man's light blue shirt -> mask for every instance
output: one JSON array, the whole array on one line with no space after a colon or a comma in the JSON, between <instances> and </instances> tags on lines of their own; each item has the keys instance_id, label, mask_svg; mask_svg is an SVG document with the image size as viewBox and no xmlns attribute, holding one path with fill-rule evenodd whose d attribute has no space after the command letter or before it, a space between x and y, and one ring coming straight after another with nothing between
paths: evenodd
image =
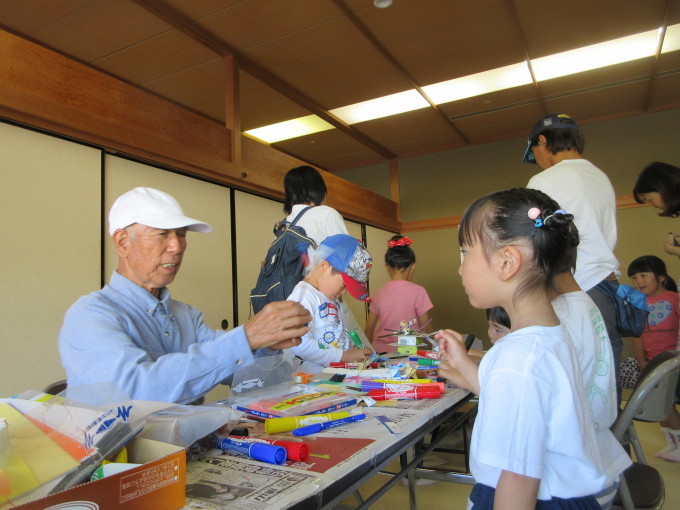
<instances>
[{"instance_id":1,"label":"man's light blue shirt","mask_svg":"<svg viewBox=\"0 0 680 510\"><path fill-rule=\"evenodd\" d=\"M242 326L228 332L212 330L204 323L203 314L190 305L172 299L168 288L162 288L158 299L141 287L114 271L110 283L102 289L82 297L67 311L59 338L59 348L69 387L106 382L115 383L132 399L187 403L197 399L231 375L241 365L252 361L253 355Z\"/></svg>"}]
</instances>

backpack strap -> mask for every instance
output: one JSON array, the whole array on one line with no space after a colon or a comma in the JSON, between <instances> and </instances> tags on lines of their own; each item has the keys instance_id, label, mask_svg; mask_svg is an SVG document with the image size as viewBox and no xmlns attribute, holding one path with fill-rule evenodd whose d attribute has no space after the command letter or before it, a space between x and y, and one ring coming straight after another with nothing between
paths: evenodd
<instances>
[{"instance_id":1,"label":"backpack strap","mask_svg":"<svg viewBox=\"0 0 680 510\"><path fill-rule=\"evenodd\" d=\"M306 212L314 206L308 206L301 210L298 214L290 224L291 227L295 225L298 221L304 214Z\"/></svg>"},{"instance_id":2,"label":"backpack strap","mask_svg":"<svg viewBox=\"0 0 680 510\"><path fill-rule=\"evenodd\" d=\"M273 231L276 237L277 237L289 228L295 226L298 221L303 215L308 210L316 206L308 206L301 210L298 214L293 220L292 222L288 222L285 218L280 221L274 225Z\"/></svg>"}]
</instances>

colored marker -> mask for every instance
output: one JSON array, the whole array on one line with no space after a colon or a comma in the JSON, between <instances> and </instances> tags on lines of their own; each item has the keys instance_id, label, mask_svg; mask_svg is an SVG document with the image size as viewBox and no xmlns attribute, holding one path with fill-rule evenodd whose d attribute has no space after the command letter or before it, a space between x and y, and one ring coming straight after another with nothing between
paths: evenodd
<instances>
[{"instance_id":1,"label":"colored marker","mask_svg":"<svg viewBox=\"0 0 680 510\"><path fill-rule=\"evenodd\" d=\"M329 367L336 368L354 369L363 368L379 368L380 365L377 362L366 364L358 362L331 362Z\"/></svg>"},{"instance_id":2,"label":"colored marker","mask_svg":"<svg viewBox=\"0 0 680 510\"><path fill-rule=\"evenodd\" d=\"M243 441L227 437L222 437L213 441L216 447L223 450L235 452L243 455L251 459L279 465L284 464L286 460L286 449L280 446L249 441Z\"/></svg>"},{"instance_id":3,"label":"colored marker","mask_svg":"<svg viewBox=\"0 0 680 510\"><path fill-rule=\"evenodd\" d=\"M435 382L431 379L420 378L422 379L375 379L375 382L387 383L394 384L411 384L426 383L430 383Z\"/></svg>"},{"instance_id":4,"label":"colored marker","mask_svg":"<svg viewBox=\"0 0 680 510\"><path fill-rule=\"evenodd\" d=\"M318 423L310 425L293 430L293 434L296 436L305 436L310 434L317 433L323 430L362 420L366 418L366 414L357 414L359 415L354 415L344 418L322 423Z\"/></svg>"},{"instance_id":5,"label":"colored marker","mask_svg":"<svg viewBox=\"0 0 680 510\"><path fill-rule=\"evenodd\" d=\"M349 335L356 347L360 349L363 349L363 345L361 340L356 332L357 331L351 331L350 330Z\"/></svg>"},{"instance_id":6,"label":"colored marker","mask_svg":"<svg viewBox=\"0 0 680 510\"><path fill-rule=\"evenodd\" d=\"M441 392L439 388L430 388L422 389L417 388L407 391L393 391L382 389L371 390L368 392L368 396L374 400L379 401L398 399L429 399L440 398Z\"/></svg>"},{"instance_id":7,"label":"colored marker","mask_svg":"<svg viewBox=\"0 0 680 510\"><path fill-rule=\"evenodd\" d=\"M407 391L416 388L439 388L443 393L445 390L445 384L442 382L438 382L414 384L401 384L381 383L373 381L361 381L361 391L369 391L375 389L386 389L392 391Z\"/></svg>"},{"instance_id":8,"label":"colored marker","mask_svg":"<svg viewBox=\"0 0 680 510\"><path fill-rule=\"evenodd\" d=\"M417 355L425 357L431 359L438 360L439 358L439 353L434 351L431 351L417 350Z\"/></svg>"},{"instance_id":9,"label":"colored marker","mask_svg":"<svg viewBox=\"0 0 680 510\"><path fill-rule=\"evenodd\" d=\"M349 411L340 411L331 413L307 415L288 417L265 419L265 432L268 434L275 434L281 432L287 432L303 426L344 418L350 416Z\"/></svg>"},{"instance_id":10,"label":"colored marker","mask_svg":"<svg viewBox=\"0 0 680 510\"><path fill-rule=\"evenodd\" d=\"M307 444L303 442L299 442L261 438L250 436L242 436L231 435L227 436L218 436L217 439L219 440L225 437L229 437L235 439L245 441L271 444L285 448L288 460L303 461L309 456L309 448Z\"/></svg>"}]
</instances>

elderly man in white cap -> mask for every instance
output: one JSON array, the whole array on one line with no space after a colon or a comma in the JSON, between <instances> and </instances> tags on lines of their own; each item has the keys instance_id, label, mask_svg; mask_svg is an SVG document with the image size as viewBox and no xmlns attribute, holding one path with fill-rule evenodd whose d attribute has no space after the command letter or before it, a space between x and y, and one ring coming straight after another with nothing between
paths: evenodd
<instances>
[{"instance_id":1,"label":"elderly man in white cap","mask_svg":"<svg viewBox=\"0 0 680 510\"><path fill-rule=\"evenodd\" d=\"M172 299L167 287L174 279L180 267L187 244L186 231L209 232L213 229L206 223L187 217L172 196L151 188L136 188L117 198L109 213L109 229L119 256L119 264L108 285L79 299L67 312L59 337L59 348L69 387L108 382L115 383L132 399L185 403L192 402L232 375L237 367L252 360L262 348L279 349L295 346L309 329L310 315L300 304L288 301L270 303L246 324L228 332L212 330L204 323L201 312L189 305Z\"/></svg>"}]
</instances>

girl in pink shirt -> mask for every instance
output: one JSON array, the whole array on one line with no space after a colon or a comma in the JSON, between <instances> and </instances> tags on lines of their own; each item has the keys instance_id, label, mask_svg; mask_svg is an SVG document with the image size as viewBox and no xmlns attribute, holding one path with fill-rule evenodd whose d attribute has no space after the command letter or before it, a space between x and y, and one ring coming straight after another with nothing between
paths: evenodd
<instances>
[{"instance_id":1,"label":"girl in pink shirt","mask_svg":"<svg viewBox=\"0 0 680 510\"><path fill-rule=\"evenodd\" d=\"M410 321L415 319L415 323L411 325L411 329L418 329L425 332L431 332L429 311L434 307L425 289L411 281L414 273L416 259L415 254L410 246L412 242L410 238L396 235L388 243L388 249L385 255L386 267L391 279L377 290L371 297L371 303L365 330L368 338L377 352L397 352L396 337L392 335L386 336L388 331L398 331L402 321Z\"/></svg>"},{"instance_id":2,"label":"girl in pink shirt","mask_svg":"<svg viewBox=\"0 0 680 510\"><path fill-rule=\"evenodd\" d=\"M651 255L636 258L628 267L628 275L631 279L634 287L645 294L651 310L648 319L648 324L640 339L635 339L635 356L642 370L647 362L662 352L676 349L680 319L678 308L679 304L679 298L676 285L672 278L667 275L665 263L658 257ZM674 405L666 421L660 423L662 432L668 446L654 455L671 461L680 462L680 415Z\"/></svg>"}]
</instances>

